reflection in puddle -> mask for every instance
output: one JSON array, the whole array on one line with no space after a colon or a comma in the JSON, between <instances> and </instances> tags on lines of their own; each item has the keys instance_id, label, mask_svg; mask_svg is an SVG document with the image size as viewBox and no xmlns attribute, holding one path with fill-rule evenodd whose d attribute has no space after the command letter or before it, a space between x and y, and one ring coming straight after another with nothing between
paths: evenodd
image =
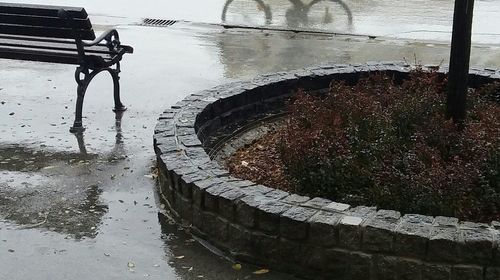
<instances>
[{"instance_id":1,"label":"reflection in puddle","mask_svg":"<svg viewBox=\"0 0 500 280\"><path fill-rule=\"evenodd\" d=\"M202 240L193 238L189 233L189 228L183 228L163 215L159 213L158 218L161 225L162 236L161 237L165 244L165 253L168 258L168 263L176 272L178 279L183 279L187 280L196 279L215 279L219 280L248 279L289 280L298 280L299 278L271 271L263 275L257 275L253 273L261 268L250 264L242 263L235 269L234 262L222 255L222 253Z\"/></svg>"},{"instance_id":2,"label":"reflection in puddle","mask_svg":"<svg viewBox=\"0 0 500 280\"><path fill-rule=\"evenodd\" d=\"M71 163L82 160L89 160L97 158L97 154L82 153L80 148L80 153L70 152L53 152L41 150L37 150L21 145L2 145L0 148L0 170L31 172L37 171L50 166L52 162L64 162Z\"/></svg>"},{"instance_id":3,"label":"reflection in puddle","mask_svg":"<svg viewBox=\"0 0 500 280\"><path fill-rule=\"evenodd\" d=\"M239 24L243 22L247 25L280 25L283 23L289 28L293 29L302 28L316 28L334 30L345 32L351 32L353 28L353 14L348 4L342 0L313 0L309 2L303 2L303 0L274 1L270 0L266 0L268 4L262 0L245 1L239 0L227 0L223 6L221 18L222 22L228 24ZM264 22L259 21L254 14L263 14Z\"/></svg>"},{"instance_id":4,"label":"reflection in puddle","mask_svg":"<svg viewBox=\"0 0 500 280\"><path fill-rule=\"evenodd\" d=\"M115 163L126 158L123 135L121 126L123 111L116 114L114 128L116 132L114 146L111 151L103 155L88 152L86 147L83 133L75 134L79 149L79 152L53 151L40 150L20 145L0 145L0 220L5 220L16 224L15 228L41 228L63 234L70 238L79 239L96 237L103 215L108 211L108 206L100 201L102 190L100 186L110 176L104 172L108 163ZM100 178L96 171L101 171L104 177Z\"/></svg>"}]
</instances>

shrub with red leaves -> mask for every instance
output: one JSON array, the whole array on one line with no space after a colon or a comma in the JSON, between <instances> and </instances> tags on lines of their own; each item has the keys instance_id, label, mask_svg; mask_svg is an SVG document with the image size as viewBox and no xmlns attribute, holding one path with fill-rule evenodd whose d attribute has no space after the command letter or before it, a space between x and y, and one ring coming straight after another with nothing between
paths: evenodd
<instances>
[{"instance_id":1,"label":"shrub with red leaves","mask_svg":"<svg viewBox=\"0 0 500 280\"><path fill-rule=\"evenodd\" d=\"M500 84L491 85L469 93L468 116L463 125L458 126L445 117L445 97L446 80L436 73L418 70L410 73L410 78L397 85L390 76L383 74L374 74L361 79L354 87L334 80L326 97L315 97L301 91L288 106L289 118L281 133L280 154L287 174L296 184L298 193L324 197L356 205L375 205L381 208L398 210L404 213L453 216L466 220L485 221L500 218L500 105L497 100Z\"/></svg>"}]
</instances>

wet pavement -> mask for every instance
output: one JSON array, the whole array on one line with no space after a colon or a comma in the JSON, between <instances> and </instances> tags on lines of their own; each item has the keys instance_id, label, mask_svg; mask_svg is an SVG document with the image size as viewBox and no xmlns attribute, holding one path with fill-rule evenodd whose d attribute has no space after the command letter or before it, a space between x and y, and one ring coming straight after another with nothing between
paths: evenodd
<instances>
[{"instance_id":1,"label":"wet pavement","mask_svg":"<svg viewBox=\"0 0 500 280\"><path fill-rule=\"evenodd\" d=\"M82 5L87 7L97 32L116 25L124 44L134 45L135 53L124 58L121 77L122 99L129 109L122 115L115 116L111 109L113 104L111 79L104 74L97 77L90 86L84 104L84 124L87 128L84 134L76 136L67 132L73 120L76 84L73 79L74 66L0 60L0 279L158 279L294 279L290 276L271 272L261 275L252 274L258 268L244 264L241 270L232 269L233 263L203 247L181 228L158 215L163 209L157 198L153 166L152 134L158 115L165 109L188 94L233 80L251 78L257 74L295 69L328 61L350 63L380 60L405 60L436 64L447 61L449 46L445 39L450 28L450 1L414 1L407 3L392 1L348 1L352 23L327 4L338 5L343 9L340 1L319 1L310 8L306 22L301 14L307 10L287 11L296 1L272 0L263 1L235 0L228 5L222 0L198 1L160 1L156 0L132 1L122 8L116 8L117 1L80 0L70 1L42 1L47 4ZM486 43L498 43L500 36L480 35L494 32L480 23L490 17L496 21L500 4L494 1L477 1L475 44L472 50L472 66L500 67L500 46ZM141 26L141 19L147 17L180 20L176 24L164 28ZM324 34L268 30L267 28L322 30ZM234 25L248 25L262 29L236 28L226 29L217 24L223 23ZM328 32L368 34L380 37L332 35ZM271 7L272 18L267 19L265 4ZM430 30L423 41L419 30ZM422 7L421 14L410 12Z\"/></svg>"},{"instance_id":2,"label":"wet pavement","mask_svg":"<svg viewBox=\"0 0 500 280\"><path fill-rule=\"evenodd\" d=\"M451 26L454 0L416 0L408 1L386 0L229 0L151 0L137 1L129 0L125 6L122 0L108 0L104 2L100 0L74 0L70 1L56 0L22 0L17 2L51 4L78 5L83 6L95 16L104 15L108 16L112 15L115 20L131 19L138 20L146 17L194 22L265 27L276 28L307 29L354 34L360 34L398 38L426 40L444 40L448 41L451 36ZM497 27L500 23L500 2L495 0L476 0L473 36L473 41L477 43L500 43L500 32Z\"/></svg>"}]
</instances>

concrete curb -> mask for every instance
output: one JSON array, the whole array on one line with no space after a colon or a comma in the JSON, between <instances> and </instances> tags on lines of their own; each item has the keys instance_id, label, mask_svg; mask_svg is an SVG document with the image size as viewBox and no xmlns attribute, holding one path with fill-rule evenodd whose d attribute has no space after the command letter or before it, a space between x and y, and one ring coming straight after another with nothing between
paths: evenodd
<instances>
[{"instance_id":1,"label":"concrete curb","mask_svg":"<svg viewBox=\"0 0 500 280\"><path fill-rule=\"evenodd\" d=\"M263 75L249 81L235 82L190 95L161 114L154 134L154 147L158 162L161 195L174 214L191 224L194 232L228 254L237 259L296 274L309 279L424 279L449 280L476 279L487 280L500 279L500 223L483 224L460 221L456 218L427 216L412 214L402 216L398 211L378 210L372 207L355 207L321 198L311 198L285 192L232 177L225 169L210 159L206 150L221 131L252 118L268 115L281 108L291 92L299 88L317 91L328 87L331 80L340 79L354 84L366 72L387 71L403 79L411 69L410 65L398 61L357 65L324 65L295 71ZM471 69L470 84L475 87L500 77L500 71L493 69Z\"/></svg>"}]
</instances>

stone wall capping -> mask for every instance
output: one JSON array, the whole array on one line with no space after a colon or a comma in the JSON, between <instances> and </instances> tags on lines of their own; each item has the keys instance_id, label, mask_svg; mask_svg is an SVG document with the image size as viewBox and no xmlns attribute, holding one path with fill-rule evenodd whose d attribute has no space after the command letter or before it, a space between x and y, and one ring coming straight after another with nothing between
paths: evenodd
<instances>
[{"instance_id":1,"label":"stone wall capping","mask_svg":"<svg viewBox=\"0 0 500 280\"><path fill-rule=\"evenodd\" d=\"M298 205L303 204L311 200L310 197L294 194L292 194L282 199L283 202L294 205Z\"/></svg>"},{"instance_id":2,"label":"stone wall capping","mask_svg":"<svg viewBox=\"0 0 500 280\"><path fill-rule=\"evenodd\" d=\"M254 184L255 185L250 185L242 188L241 191L242 191L247 195L264 195L269 193L273 191L273 189L262 185L258 185Z\"/></svg>"},{"instance_id":3,"label":"stone wall capping","mask_svg":"<svg viewBox=\"0 0 500 280\"><path fill-rule=\"evenodd\" d=\"M396 279L437 280L500 280L500 222L494 221L489 224L460 221L455 217L431 216L408 214L367 206L354 206L322 198L298 195L232 177L226 169L211 159L207 152L221 135L233 132L239 125L281 112L285 100L300 87L314 94L323 94L333 78L354 84L362 76L372 72L388 71L401 81L416 67L402 61L373 62L359 64L337 64L329 62L299 70L260 75L250 81L236 81L189 95L162 112L154 129L153 143L158 162L161 199L173 215L191 224L192 231L234 258L285 271L292 272L309 279L352 279L383 280ZM500 78L500 71L492 68L470 68L470 85L474 87ZM447 66L424 65L422 69L433 69L442 74L448 71Z\"/></svg>"},{"instance_id":4,"label":"stone wall capping","mask_svg":"<svg viewBox=\"0 0 500 280\"><path fill-rule=\"evenodd\" d=\"M331 200L318 197L315 197L301 204L301 206L319 210L322 209L328 205L329 205L333 202Z\"/></svg>"},{"instance_id":5,"label":"stone wall capping","mask_svg":"<svg viewBox=\"0 0 500 280\"><path fill-rule=\"evenodd\" d=\"M326 205L321 208L326 211L337 212L343 212L348 210L352 207L348 204L341 203L335 202L331 202L331 203Z\"/></svg>"}]
</instances>

